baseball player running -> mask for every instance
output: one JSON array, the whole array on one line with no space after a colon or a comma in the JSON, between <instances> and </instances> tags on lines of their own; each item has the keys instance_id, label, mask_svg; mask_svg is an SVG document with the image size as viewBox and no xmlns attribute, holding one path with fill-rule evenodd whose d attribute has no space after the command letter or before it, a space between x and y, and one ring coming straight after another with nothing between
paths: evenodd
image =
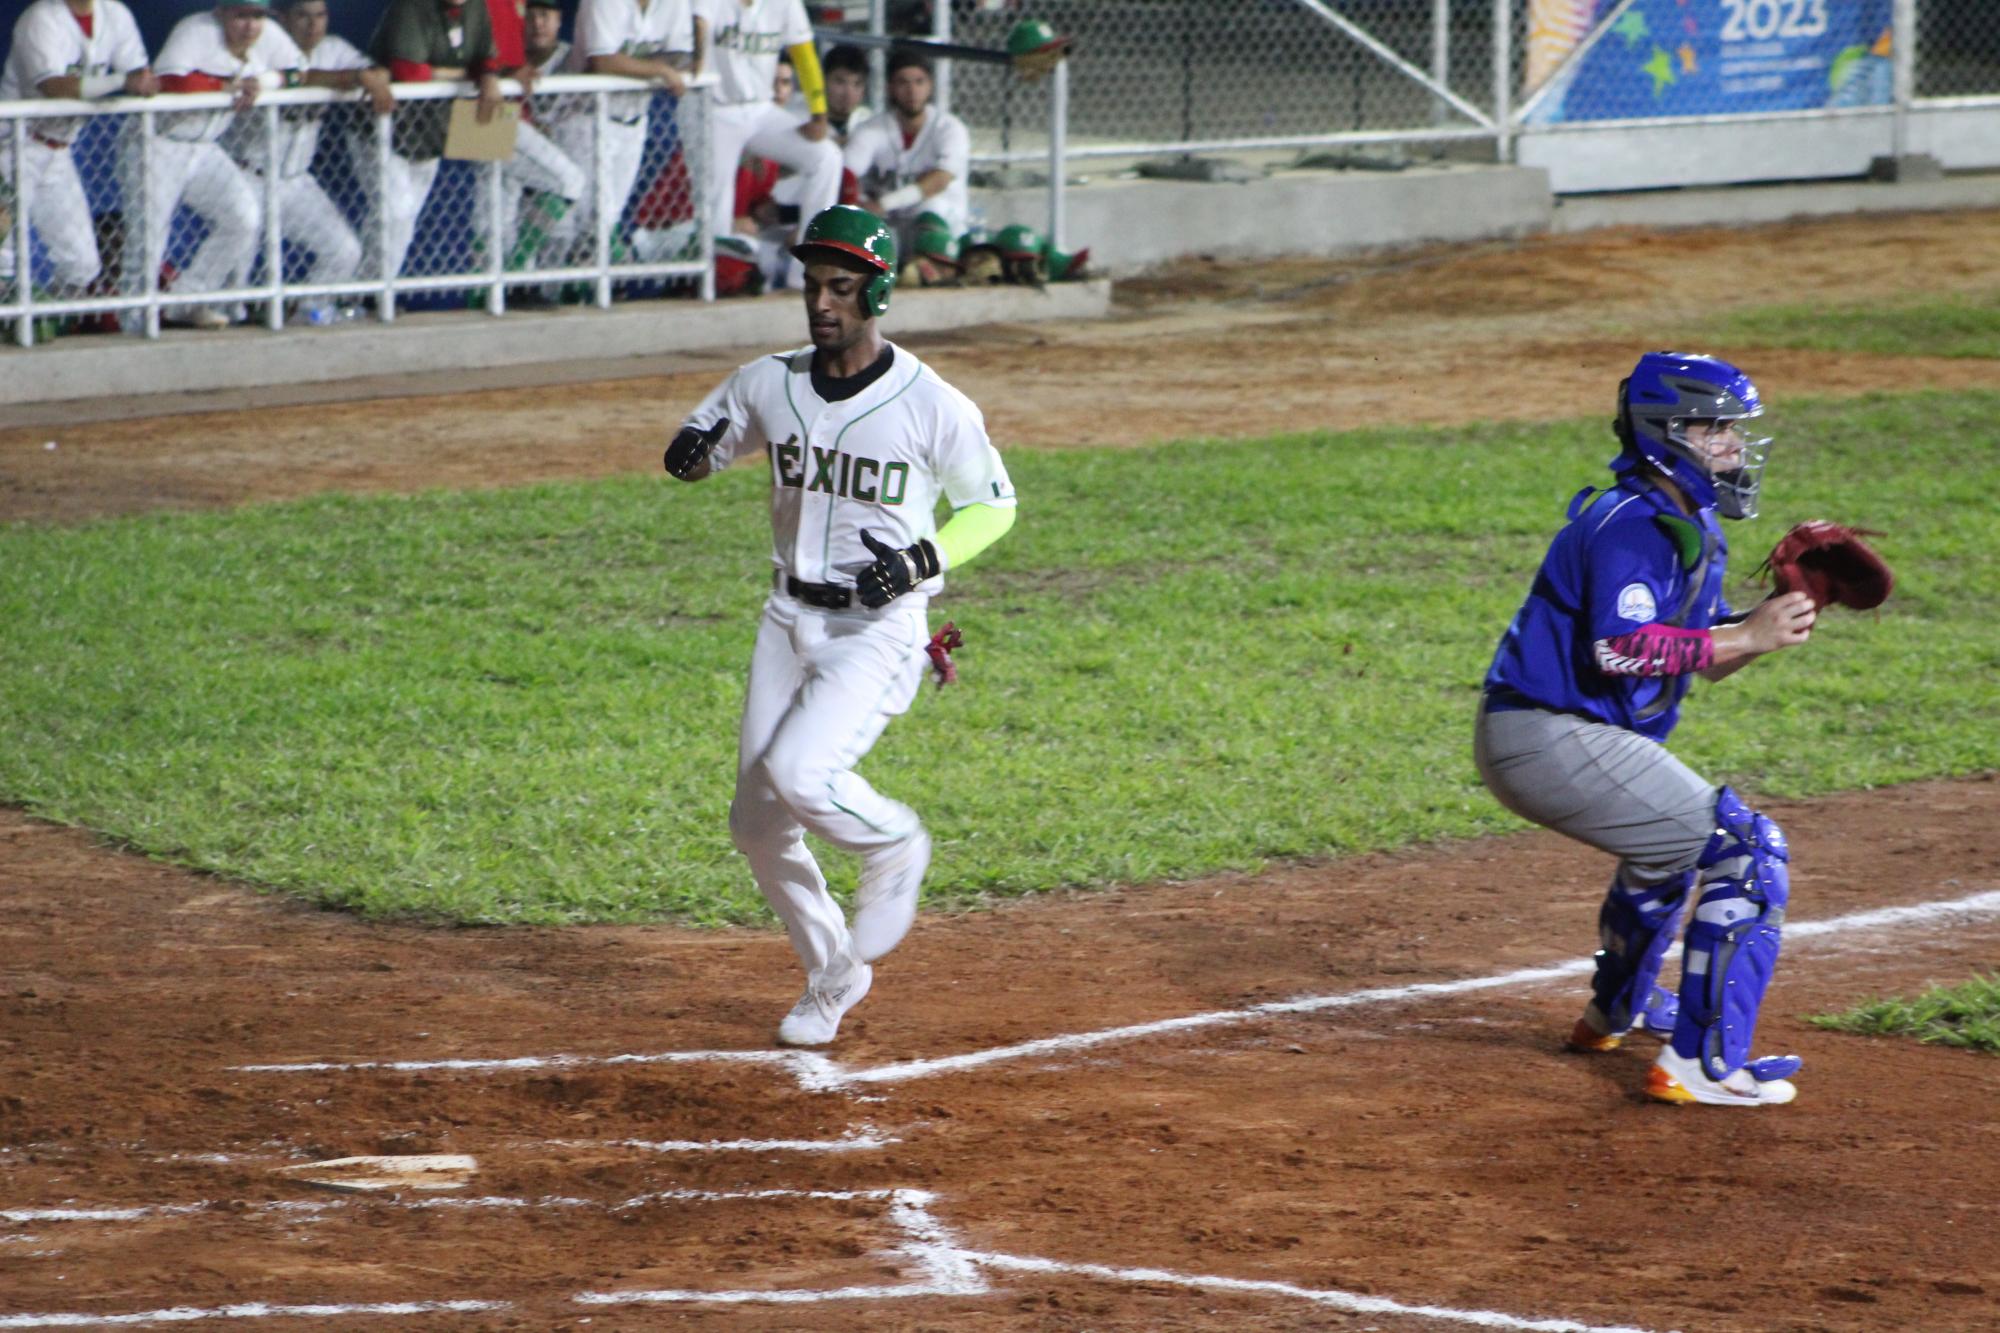
<instances>
[{"instance_id":1,"label":"baseball player running","mask_svg":"<svg viewBox=\"0 0 2000 1333\"><path fill-rule=\"evenodd\" d=\"M1707 781L1664 748L1693 674L1720 680L1759 656L1807 642L1817 610L1806 593L1774 594L1746 613L1732 612L1723 597L1727 547L1717 518L1753 518L1770 441L1745 439L1741 424L1762 412L1758 391L1742 370L1711 357L1657 351L1643 356L1619 390L1612 486L1579 491L1488 671L1475 736L1475 759L1485 784L1509 810L1620 858L1603 906L1592 998L1568 1040L1573 1050L1609 1051L1634 1029L1669 1038L1649 1072L1648 1095L1663 1102L1750 1106L1791 1102L1797 1058L1750 1056L1759 1007L1777 961L1788 893L1788 848L1780 828L1730 789ZM1655 983L1687 901L1692 900L1678 1003Z\"/></svg>"},{"instance_id":2,"label":"baseball player running","mask_svg":"<svg viewBox=\"0 0 2000 1333\"><path fill-rule=\"evenodd\" d=\"M798 173L799 216L810 219L834 204L839 194L842 168L840 151L828 140L826 87L802 0L699 0L711 32L717 86L713 98L708 204L714 236L731 236L734 213L733 183L741 157L746 151ZM801 126L793 113L772 100L779 51L788 53L810 117Z\"/></svg>"},{"instance_id":3,"label":"baseball player running","mask_svg":"<svg viewBox=\"0 0 2000 1333\"><path fill-rule=\"evenodd\" d=\"M969 218L968 186L970 139L966 125L956 117L931 106L934 83L930 62L920 54L904 51L893 54L888 67L889 115L874 118L854 130L845 146L845 167L857 177L865 205L890 220L904 253L912 253L916 231L942 229L956 237L966 229Z\"/></svg>"},{"instance_id":4,"label":"baseball player running","mask_svg":"<svg viewBox=\"0 0 2000 1333\"><path fill-rule=\"evenodd\" d=\"M773 582L752 653L730 830L808 974L804 993L777 1028L781 1044L809 1046L831 1042L843 1016L868 993L874 963L900 942L913 921L932 840L913 809L878 792L854 770L886 726L914 701L927 661L926 603L943 588L942 572L965 564L1008 530L1016 517L1013 487L976 406L905 349L883 340L878 328L897 273L893 234L865 209L838 205L812 217L795 251L804 266L804 296L811 346L745 364L696 408L664 454L667 472L691 482L754 454L766 457L772 478ZM803 838L807 832L862 858L851 929ZM940 496L954 509L941 529L933 516Z\"/></svg>"},{"instance_id":5,"label":"baseball player running","mask_svg":"<svg viewBox=\"0 0 2000 1333\"><path fill-rule=\"evenodd\" d=\"M19 15L0 79L0 101L47 99L96 99L119 94L150 96L159 90L141 35L129 9L119 0L35 0ZM14 153L0 151L0 177L13 197L27 200L28 218L47 253L56 290L66 294L82 292L99 276L101 261L87 196L69 148L82 123L77 117L30 120L22 157L23 181L14 180ZM15 272L13 229L0 240L0 279L11 280Z\"/></svg>"}]
</instances>

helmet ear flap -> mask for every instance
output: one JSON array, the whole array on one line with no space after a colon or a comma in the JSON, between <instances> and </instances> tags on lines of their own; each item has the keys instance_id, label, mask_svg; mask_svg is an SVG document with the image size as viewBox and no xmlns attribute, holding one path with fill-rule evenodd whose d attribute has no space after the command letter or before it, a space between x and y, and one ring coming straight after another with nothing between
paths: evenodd
<instances>
[{"instance_id":1,"label":"helmet ear flap","mask_svg":"<svg viewBox=\"0 0 2000 1333\"><path fill-rule=\"evenodd\" d=\"M885 271L867 280L863 287L861 295L865 313L872 317L879 317L887 312L895 279L893 272Z\"/></svg>"}]
</instances>

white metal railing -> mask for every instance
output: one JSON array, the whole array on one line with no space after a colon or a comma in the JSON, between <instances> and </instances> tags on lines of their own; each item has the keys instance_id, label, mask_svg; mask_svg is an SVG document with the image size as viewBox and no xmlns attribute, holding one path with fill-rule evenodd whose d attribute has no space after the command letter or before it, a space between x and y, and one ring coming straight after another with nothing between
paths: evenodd
<instances>
[{"instance_id":1,"label":"white metal railing","mask_svg":"<svg viewBox=\"0 0 2000 1333\"><path fill-rule=\"evenodd\" d=\"M381 239L398 120L427 102L464 98L476 91L468 84L397 84L395 112L369 116L373 133L347 137L357 182L374 193L366 206L349 197L349 213L360 212L373 269L336 283L288 280L280 192L286 178L280 156L301 108L343 108L353 117L363 95L312 88L264 92L223 137L242 135L251 120L261 121L259 146L244 162L239 136L236 160L261 207L257 253L242 264L259 279L215 290L163 291L158 267L145 258L164 251L174 212L156 217L146 201L162 131L196 113L228 113L234 101L228 92L80 101L0 101L0 147L11 169L12 278L0 292L0 319L13 319L19 344L32 345L40 317L113 313L141 319L146 337L158 337L163 310L186 306L255 305L270 329L283 328L290 308L300 301L372 297L377 319L394 320L398 297L457 289L484 296L483 307L494 315L505 313L509 286L585 284L595 305L608 308L618 283L663 279L690 279L702 300L714 298L714 238L708 218L708 91L714 77L691 80L689 92L674 104L659 93L653 106L674 105L674 130L689 186L685 241L671 257L638 259L616 237L628 198L612 198L603 147L614 98L658 94L654 84L613 76L563 75L536 81L534 105L562 107L566 119L587 119L590 161L581 161L595 225L591 235L558 263L510 269L503 217L507 179L500 163L476 165L472 198L445 202L463 206L472 231L488 238L484 246L445 239L441 265L434 245L427 272L412 272ZM27 164L39 127L54 126L74 154L91 122L116 120L113 133L93 136L100 157L78 168L99 182L114 178L122 227L122 271L116 291L39 292L33 279L37 181ZM649 150L630 198L671 164ZM521 85L509 80L502 86L509 100L521 97Z\"/></svg>"}]
</instances>

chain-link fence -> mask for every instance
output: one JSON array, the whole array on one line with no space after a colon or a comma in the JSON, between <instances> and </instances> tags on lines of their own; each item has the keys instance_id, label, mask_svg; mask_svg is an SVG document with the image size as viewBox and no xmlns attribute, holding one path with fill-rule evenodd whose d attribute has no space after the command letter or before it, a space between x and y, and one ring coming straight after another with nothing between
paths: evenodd
<instances>
[{"instance_id":1,"label":"chain-link fence","mask_svg":"<svg viewBox=\"0 0 2000 1333\"><path fill-rule=\"evenodd\" d=\"M1910 60L1912 103L2000 94L2000 4L1992 0L1908 0L1909 37L1900 53L1894 36L1906 0L1717 0L1692 8L1678 0L1033 0L935 0L931 7L888 5L891 24L972 46L1003 48L1010 30L1030 13L1072 41L1067 155L1080 158L1349 143L1489 140L1506 159L1515 133L1563 123L1826 113L1896 107L1898 60ZM1003 66L959 62L949 75L951 108L973 128L976 158L989 162L1037 161L1046 153L1050 100Z\"/></svg>"},{"instance_id":2,"label":"chain-link fence","mask_svg":"<svg viewBox=\"0 0 2000 1333\"><path fill-rule=\"evenodd\" d=\"M1921 0L1916 10L1915 91L1918 98L1933 98L2000 95L2000 4L1992 0Z\"/></svg>"},{"instance_id":3,"label":"chain-link fence","mask_svg":"<svg viewBox=\"0 0 2000 1333\"><path fill-rule=\"evenodd\" d=\"M1087 157L1201 148L1476 137L1493 133L1493 0L1040 0L1031 12L1073 41L1068 126L1070 155ZM1047 99L1001 67L960 63L952 72L952 110L971 125L980 157L1005 159L1038 157L1047 134ZM952 0L951 39L972 46L1001 47L1024 11L989 0Z\"/></svg>"},{"instance_id":4,"label":"chain-link fence","mask_svg":"<svg viewBox=\"0 0 2000 1333\"><path fill-rule=\"evenodd\" d=\"M17 103L0 109L0 193L6 240L0 252L0 318L12 317L22 344L58 333L119 330L156 336L162 322L212 330L240 322L333 324L367 315L389 321L401 310L543 306L662 295L712 296L713 222L709 210L708 97L699 89L680 99L632 81L592 75L545 79L521 111L511 156L494 162L445 157L457 88L402 85L393 115L381 118L353 99L310 88L270 94L239 114L222 93L89 103Z\"/></svg>"}]
</instances>

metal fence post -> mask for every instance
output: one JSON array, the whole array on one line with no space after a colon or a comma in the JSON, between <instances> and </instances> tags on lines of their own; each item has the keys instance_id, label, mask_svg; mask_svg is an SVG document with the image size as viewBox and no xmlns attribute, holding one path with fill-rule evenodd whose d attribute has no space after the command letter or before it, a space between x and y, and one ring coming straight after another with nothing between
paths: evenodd
<instances>
[{"instance_id":1,"label":"metal fence post","mask_svg":"<svg viewBox=\"0 0 2000 1333\"><path fill-rule=\"evenodd\" d=\"M484 197L480 204L488 214L488 274L491 284L488 290L486 304L488 313L497 316L505 314L505 264L509 245L503 229L504 209L504 190L503 165L498 162L486 162L481 165Z\"/></svg>"},{"instance_id":2,"label":"metal fence post","mask_svg":"<svg viewBox=\"0 0 2000 1333\"><path fill-rule=\"evenodd\" d=\"M171 217L155 222L151 200L152 158L157 126L157 115L149 109L141 112L139 120L138 195L137 210L140 216L138 259L144 270L141 276L141 288L147 302L144 308L144 336L155 341L160 337L161 311L159 299L159 262L153 258L152 233L154 226L169 227ZM160 253L164 255L166 237L161 237Z\"/></svg>"},{"instance_id":3,"label":"metal fence post","mask_svg":"<svg viewBox=\"0 0 2000 1333\"><path fill-rule=\"evenodd\" d=\"M1513 160L1514 134L1512 100L1512 22L1513 0L1493 0L1492 17L1494 123L1496 161L1503 165Z\"/></svg>"},{"instance_id":4,"label":"metal fence post","mask_svg":"<svg viewBox=\"0 0 2000 1333\"><path fill-rule=\"evenodd\" d=\"M712 151L714 96L712 88L699 89L696 96L698 132L696 136L694 161L699 166L689 173L694 184L693 201L701 269L699 284L700 300L712 303L716 298L715 275L715 237L713 225L713 211L709 206L709 193L715 188L713 182L706 182L706 190L702 178L710 173L713 157Z\"/></svg>"},{"instance_id":5,"label":"metal fence post","mask_svg":"<svg viewBox=\"0 0 2000 1333\"><path fill-rule=\"evenodd\" d=\"M29 220L31 187L25 169L26 119L16 118L10 122L10 151L13 163L14 201L13 232L15 297L21 309L16 328L16 342L23 347L32 347L34 340L32 305L32 253Z\"/></svg>"},{"instance_id":6,"label":"metal fence post","mask_svg":"<svg viewBox=\"0 0 2000 1333\"><path fill-rule=\"evenodd\" d=\"M1451 0L1433 0L1431 74L1440 85L1449 86L1450 68ZM1433 98L1433 124L1443 124L1449 120L1451 108L1443 98Z\"/></svg>"},{"instance_id":7,"label":"metal fence post","mask_svg":"<svg viewBox=\"0 0 2000 1333\"><path fill-rule=\"evenodd\" d=\"M886 88L887 52L882 46L873 46L868 53L871 95L870 105L876 115L885 114L887 105ZM868 32L876 38L886 38L887 0L870 0ZM939 0L940 4L949 0Z\"/></svg>"},{"instance_id":8,"label":"metal fence post","mask_svg":"<svg viewBox=\"0 0 2000 1333\"><path fill-rule=\"evenodd\" d=\"M280 115L278 106L267 103L256 109L264 120L265 138L263 195L265 279L270 292L266 313L266 327L275 332L283 328L283 255L279 182L280 157L279 152Z\"/></svg>"},{"instance_id":9,"label":"metal fence post","mask_svg":"<svg viewBox=\"0 0 2000 1333\"><path fill-rule=\"evenodd\" d=\"M933 104L941 114L950 114L953 62L948 56L935 61L934 89ZM932 40L942 43L951 43L953 28L953 0L933 0Z\"/></svg>"},{"instance_id":10,"label":"metal fence post","mask_svg":"<svg viewBox=\"0 0 2000 1333\"><path fill-rule=\"evenodd\" d=\"M1917 29L1916 18L1916 0L1894 0L1892 8L1892 66L1894 108L1892 122L1892 155L1899 163L1909 155L1911 109L1914 98Z\"/></svg>"},{"instance_id":11,"label":"metal fence post","mask_svg":"<svg viewBox=\"0 0 2000 1333\"><path fill-rule=\"evenodd\" d=\"M611 304L610 239L613 222L608 189L609 160L608 139L608 93L600 90L592 94L593 136L593 165L591 186L594 202L593 233L593 261L597 271L595 279L595 302L600 309L609 309Z\"/></svg>"},{"instance_id":12,"label":"metal fence post","mask_svg":"<svg viewBox=\"0 0 2000 1333\"><path fill-rule=\"evenodd\" d=\"M385 324L395 319L395 282L398 259L392 257L389 230L390 197L392 189L390 159L392 152L393 120L393 113L374 116L375 173L376 179L375 223L379 240L382 287L378 300L378 319Z\"/></svg>"},{"instance_id":13,"label":"metal fence post","mask_svg":"<svg viewBox=\"0 0 2000 1333\"><path fill-rule=\"evenodd\" d=\"M1058 250L1064 249L1066 151L1069 81L1069 61L1061 58L1056 63L1051 80L1049 119L1049 212L1047 234L1048 244Z\"/></svg>"}]
</instances>

